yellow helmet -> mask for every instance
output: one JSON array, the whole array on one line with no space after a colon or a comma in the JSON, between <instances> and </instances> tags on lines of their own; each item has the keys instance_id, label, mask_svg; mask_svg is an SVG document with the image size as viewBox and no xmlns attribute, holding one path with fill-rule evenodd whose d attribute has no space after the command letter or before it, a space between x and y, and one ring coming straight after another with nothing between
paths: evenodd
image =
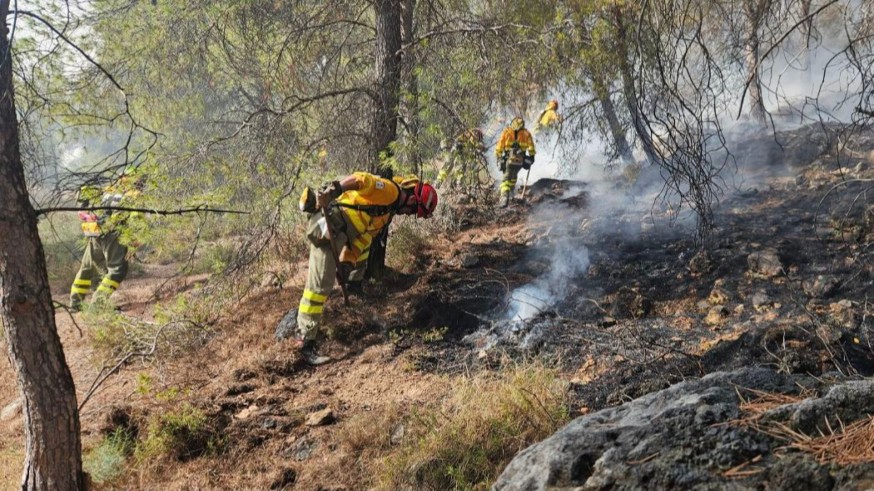
<instances>
[{"instance_id":1,"label":"yellow helmet","mask_svg":"<svg viewBox=\"0 0 874 491\"><path fill-rule=\"evenodd\" d=\"M510 124L510 128L516 131L520 130L524 128L524 122L523 118L519 117L514 117Z\"/></svg>"}]
</instances>

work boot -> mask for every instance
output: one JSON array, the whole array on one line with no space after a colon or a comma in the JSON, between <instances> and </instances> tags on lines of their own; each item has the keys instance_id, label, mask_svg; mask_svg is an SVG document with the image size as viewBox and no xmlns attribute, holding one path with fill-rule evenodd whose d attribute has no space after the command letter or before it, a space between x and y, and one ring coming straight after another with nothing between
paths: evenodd
<instances>
[{"instance_id":1,"label":"work boot","mask_svg":"<svg viewBox=\"0 0 874 491\"><path fill-rule=\"evenodd\" d=\"M303 341L300 352L303 359L311 366L319 366L327 363L331 361L331 357L320 355L318 352L316 342L311 340Z\"/></svg>"},{"instance_id":2,"label":"work boot","mask_svg":"<svg viewBox=\"0 0 874 491\"><path fill-rule=\"evenodd\" d=\"M502 194L499 201L500 205L500 207L505 208L509 207L510 199L510 195L509 193L506 193Z\"/></svg>"}]
</instances>

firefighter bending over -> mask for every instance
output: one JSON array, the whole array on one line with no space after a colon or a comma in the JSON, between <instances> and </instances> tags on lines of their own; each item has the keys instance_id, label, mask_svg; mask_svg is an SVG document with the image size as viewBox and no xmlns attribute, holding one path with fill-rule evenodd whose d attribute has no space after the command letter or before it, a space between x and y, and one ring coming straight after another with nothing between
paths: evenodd
<instances>
[{"instance_id":1,"label":"firefighter bending over","mask_svg":"<svg viewBox=\"0 0 874 491\"><path fill-rule=\"evenodd\" d=\"M351 276L359 276L365 267L371 244L396 214L429 218L436 208L438 196L435 189L429 184L421 182L415 177L386 179L364 172L357 172L338 181L334 181L315 193L307 189L301 198L301 209L309 213L306 234L310 244L308 271L305 287L297 311L289 311L277 327L276 338L283 339L296 335L295 345L301 349L304 359L313 366L329 362L330 358L318 355L317 344L322 337L320 324L324 306L336 279L344 282ZM335 262L335 253L339 256L339 266Z\"/></svg>"}]
</instances>

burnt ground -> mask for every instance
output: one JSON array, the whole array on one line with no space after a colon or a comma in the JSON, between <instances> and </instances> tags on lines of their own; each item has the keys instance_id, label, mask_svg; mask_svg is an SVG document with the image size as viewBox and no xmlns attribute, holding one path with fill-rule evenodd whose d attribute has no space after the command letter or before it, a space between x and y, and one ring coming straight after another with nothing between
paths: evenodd
<instances>
[{"instance_id":1,"label":"burnt ground","mask_svg":"<svg viewBox=\"0 0 874 491\"><path fill-rule=\"evenodd\" d=\"M497 210L496 222L527 223L525 232L512 237L473 230L462 234L452 253L458 261L439 264L447 267L426 280L430 292L416 304L413 325L425 330L448 325L446 338L410 350L419 368L440 373L476 369L494 369L507 359L540 358L560 365L573 376L579 406L589 411L615 405L686 379L717 371L757 365L772 366L788 373L870 375L874 366L874 352L869 348L872 324L869 300L874 278L871 257L872 222L870 189L871 167L871 140L858 141L862 157L837 159L818 129L808 128L783 135L786 159L775 158L773 148L766 152L771 162L755 161L756 171L744 170L746 181L758 183L735 191L715 208L715 229L703 253L688 228L677 224L667 209L594 211L589 203L602 199L582 183L546 179L533 185L530 201L506 212ZM523 323L504 319L511 290L542 277L555 284L556 251L567 256L584 247L588 250L590 266L579 274L558 280L564 297ZM778 258L777 271L763 272L750 265L751 253L770 251ZM480 259L476 266L464 268L458 259L472 255ZM628 192L618 186L608 192ZM761 143L771 148L773 139ZM869 195L859 194L868 185Z\"/></svg>"}]
</instances>

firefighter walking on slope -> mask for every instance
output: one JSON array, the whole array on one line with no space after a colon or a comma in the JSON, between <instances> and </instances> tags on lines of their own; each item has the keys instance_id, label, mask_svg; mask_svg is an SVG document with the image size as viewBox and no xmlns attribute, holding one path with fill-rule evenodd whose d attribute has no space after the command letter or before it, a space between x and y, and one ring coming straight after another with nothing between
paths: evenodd
<instances>
[{"instance_id":1,"label":"firefighter walking on slope","mask_svg":"<svg viewBox=\"0 0 874 491\"><path fill-rule=\"evenodd\" d=\"M524 119L515 116L508 127L504 129L496 146L495 153L498 160L500 169L503 174L503 180L500 187L500 198L499 203L502 208L508 206L516 185L520 169L530 169L534 162L534 157L536 152L533 138L531 134L525 127Z\"/></svg>"}]
</instances>

